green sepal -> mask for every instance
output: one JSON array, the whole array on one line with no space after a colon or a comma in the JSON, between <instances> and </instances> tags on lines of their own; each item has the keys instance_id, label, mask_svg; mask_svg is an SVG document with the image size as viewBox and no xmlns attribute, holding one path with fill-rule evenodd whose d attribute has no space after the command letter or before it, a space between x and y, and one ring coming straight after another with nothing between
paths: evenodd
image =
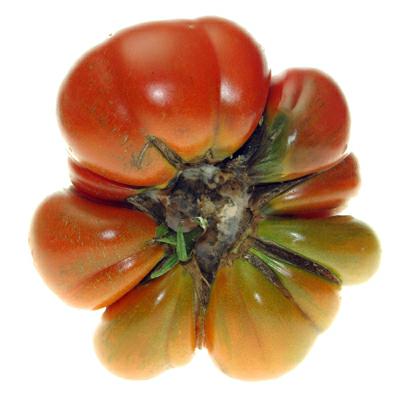
<instances>
[{"instance_id":1,"label":"green sepal","mask_svg":"<svg viewBox=\"0 0 400 397\"><path fill-rule=\"evenodd\" d=\"M153 279L161 276L166 273L170 270L177 264L179 263L179 260L176 253L174 253L163 262L159 268L153 271L150 275L150 279Z\"/></svg>"},{"instance_id":2,"label":"green sepal","mask_svg":"<svg viewBox=\"0 0 400 397\"><path fill-rule=\"evenodd\" d=\"M264 134L260 143L258 150L250 161L251 164L249 174L256 183L267 183L280 181L283 169L285 156L286 156L290 146L290 142L288 140L288 136L290 124L289 116L283 112L279 112L272 120L265 119L263 127Z\"/></svg>"},{"instance_id":3,"label":"green sepal","mask_svg":"<svg viewBox=\"0 0 400 397\"><path fill-rule=\"evenodd\" d=\"M177 245L176 236L175 236L171 234L164 237L160 238L156 240L157 242L164 243L169 245L176 246Z\"/></svg>"},{"instance_id":4,"label":"green sepal","mask_svg":"<svg viewBox=\"0 0 400 397\"><path fill-rule=\"evenodd\" d=\"M189 258L188 253L187 255L187 250L185 238L181 225L179 225L178 228L176 236L176 251L178 259L183 262L188 260Z\"/></svg>"},{"instance_id":5,"label":"green sepal","mask_svg":"<svg viewBox=\"0 0 400 397\"><path fill-rule=\"evenodd\" d=\"M274 270L280 273L284 273L284 269L279 265L279 263L272 258L267 255L254 247L249 249L249 253L250 253L258 258L265 264L270 267Z\"/></svg>"},{"instance_id":6,"label":"green sepal","mask_svg":"<svg viewBox=\"0 0 400 397\"><path fill-rule=\"evenodd\" d=\"M167 225L165 224L161 224L156 227L156 235L157 239L159 239L167 235L169 231L169 229Z\"/></svg>"}]
</instances>

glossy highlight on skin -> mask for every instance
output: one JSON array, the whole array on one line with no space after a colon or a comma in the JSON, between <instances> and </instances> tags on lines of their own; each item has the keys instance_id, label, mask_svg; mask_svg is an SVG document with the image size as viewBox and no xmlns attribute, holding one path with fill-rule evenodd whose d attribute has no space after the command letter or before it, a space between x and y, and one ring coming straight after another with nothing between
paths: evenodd
<instances>
[{"instance_id":1,"label":"glossy highlight on skin","mask_svg":"<svg viewBox=\"0 0 400 397\"><path fill-rule=\"evenodd\" d=\"M156 136L186 161L197 162L207 155L213 161L219 161L229 156L239 149L252 133L262 114L268 93L269 77L265 62L255 42L238 26L226 20L211 17L194 20L185 20L148 23L123 30L87 54L79 61L65 81L60 92L58 109L60 124L73 156L85 168L107 179L124 184L138 186L163 185L173 177L176 171L154 147L146 146L148 136ZM251 69L251 74L242 72Z\"/></svg>"},{"instance_id":2,"label":"glossy highlight on skin","mask_svg":"<svg viewBox=\"0 0 400 397\"><path fill-rule=\"evenodd\" d=\"M177 266L167 274L134 289L108 308L103 315L102 322L95 335L95 343L96 351L100 359L109 370L120 376L131 379L146 379L154 376L166 369L186 364L192 357L196 345L195 322L195 298L192 278L182 266Z\"/></svg>"}]
</instances>

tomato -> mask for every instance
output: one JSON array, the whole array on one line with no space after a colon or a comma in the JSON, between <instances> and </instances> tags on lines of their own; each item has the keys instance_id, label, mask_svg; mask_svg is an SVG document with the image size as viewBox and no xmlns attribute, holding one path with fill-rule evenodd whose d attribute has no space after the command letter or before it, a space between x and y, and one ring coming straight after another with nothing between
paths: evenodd
<instances>
[{"instance_id":1,"label":"tomato","mask_svg":"<svg viewBox=\"0 0 400 397\"><path fill-rule=\"evenodd\" d=\"M242 29L227 21L216 18L203 18L198 20L148 23L124 30L111 38L84 56L74 68L64 83L60 93L58 108L60 123L72 155L82 166L97 174L120 183L139 186L162 185L169 181L176 172L155 147L146 147L147 136L154 136L162 140L185 161L195 162L207 157L213 161L220 161L238 150L252 133L262 114L268 92L268 72L262 56L256 44Z\"/></svg>"},{"instance_id":2,"label":"tomato","mask_svg":"<svg viewBox=\"0 0 400 397\"><path fill-rule=\"evenodd\" d=\"M95 349L100 360L110 371L128 379L146 379L190 361L196 348L206 347L215 362L227 375L245 380L274 378L294 368L305 356L319 334L329 327L338 309L341 286L365 281L377 271L380 254L379 241L370 226L348 215L337 215L357 191L360 181L356 155L346 153L349 129L349 112L342 92L332 79L316 69L291 69L271 79L261 50L249 35L232 22L217 18L203 18L195 20L164 21L145 24L123 30L84 55L66 78L59 94L58 111L61 128L70 150L70 174L73 187L51 195L41 203L33 218L29 240L36 268L51 289L68 304L86 309L106 308L95 336Z\"/></svg>"}]
</instances>

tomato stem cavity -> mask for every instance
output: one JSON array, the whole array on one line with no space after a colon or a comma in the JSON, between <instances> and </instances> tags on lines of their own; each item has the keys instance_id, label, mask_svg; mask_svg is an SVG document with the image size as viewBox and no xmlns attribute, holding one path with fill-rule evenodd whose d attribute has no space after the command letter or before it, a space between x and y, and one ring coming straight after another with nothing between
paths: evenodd
<instances>
[{"instance_id":1,"label":"tomato stem cavity","mask_svg":"<svg viewBox=\"0 0 400 397\"><path fill-rule=\"evenodd\" d=\"M180 263L189 269L199 288L202 302L207 303L209 287L213 281L219 266L230 265L235 258L244 258L260 270L269 280L282 289L277 273L282 270L276 260L282 260L318 275L334 283L340 284L338 277L322 266L272 243L258 240L253 235L252 222L263 215L263 210L269 201L307 179L315 174L285 182L275 183L260 183L251 176L251 166L265 150L266 140L265 125L261 124L244 147L231 158L212 165L206 157L201 163L195 164L186 163L158 137L148 136L148 146L153 145L178 171L176 177L163 189L149 188L127 200L134 207L149 214L159 223L154 241L166 246L166 256L149 275L144 281L156 278L164 274Z\"/></svg>"}]
</instances>

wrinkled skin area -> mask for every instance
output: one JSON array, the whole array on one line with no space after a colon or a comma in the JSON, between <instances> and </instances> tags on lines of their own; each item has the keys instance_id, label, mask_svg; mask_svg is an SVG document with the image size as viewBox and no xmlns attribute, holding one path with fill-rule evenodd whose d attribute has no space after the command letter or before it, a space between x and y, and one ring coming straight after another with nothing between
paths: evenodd
<instances>
[{"instance_id":1,"label":"wrinkled skin area","mask_svg":"<svg viewBox=\"0 0 400 397\"><path fill-rule=\"evenodd\" d=\"M197 226L196 220L200 217L207 221L207 229L196 243L195 257L200 269L211 281L222 258L238 240L251 221L251 215L248 208L250 195L247 194L248 186L245 181L234 174L222 171L213 165L203 165L205 166L192 167L183 171L177 181L173 190L165 195L160 193L161 199L165 207L165 220L170 229L177 230L180 224L186 232Z\"/></svg>"},{"instance_id":2,"label":"wrinkled skin area","mask_svg":"<svg viewBox=\"0 0 400 397\"><path fill-rule=\"evenodd\" d=\"M341 285L364 282L377 270L380 253L379 241L370 226L349 216L336 215L357 191L360 181L356 156L346 153L350 115L343 95L333 79L316 69L291 69L271 79L260 48L239 26L216 17L195 20L164 21L140 25L122 31L84 55L68 75L60 91L58 107L61 128L70 150L69 166L73 188L55 193L42 202L33 217L29 240L35 265L48 286L69 305L89 309L106 308L95 336L95 349L100 360L112 372L128 379L146 379L190 361L196 347L207 348L217 366L229 376L247 380L276 378L295 367L305 356L319 334L331 325L339 306Z\"/></svg>"}]
</instances>

